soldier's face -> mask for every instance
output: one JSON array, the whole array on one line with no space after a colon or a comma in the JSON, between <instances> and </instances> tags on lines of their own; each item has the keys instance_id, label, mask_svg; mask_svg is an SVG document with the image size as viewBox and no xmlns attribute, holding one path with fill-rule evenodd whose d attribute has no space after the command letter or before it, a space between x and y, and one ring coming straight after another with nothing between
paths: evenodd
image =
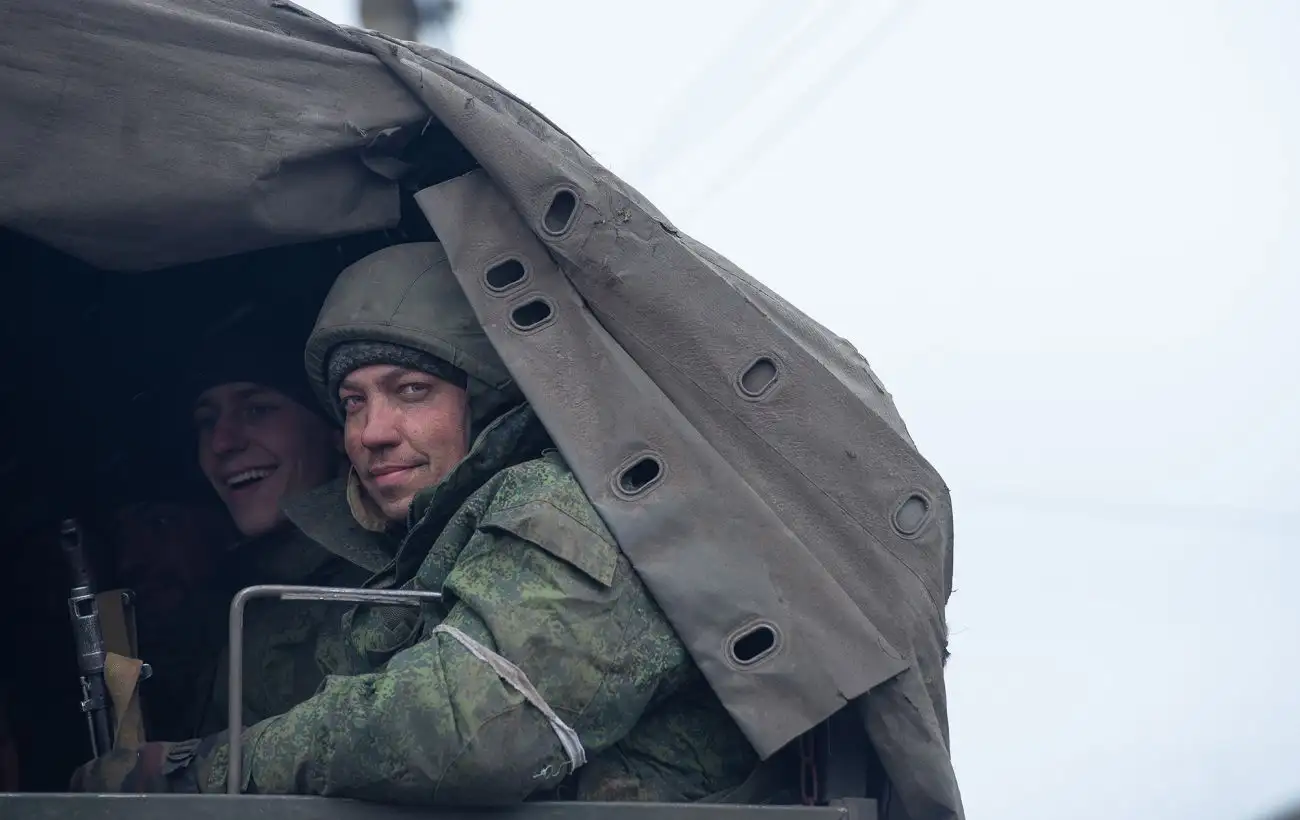
<instances>
[{"instance_id":1,"label":"soldier's face","mask_svg":"<svg viewBox=\"0 0 1300 820\"><path fill-rule=\"evenodd\" d=\"M467 453L469 423L468 400L466 390L424 372L387 365L373 365L354 370L340 383L339 398L345 414L344 446L364 489L391 522L403 520L416 493L439 482Z\"/></svg>"},{"instance_id":2,"label":"soldier's face","mask_svg":"<svg viewBox=\"0 0 1300 820\"><path fill-rule=\"evenodd\" d=\"M198 433L198 457L201 469L226 506L241 534L252 537L268 532L284 521L280 506L282 499L324 484L336 474L338 459L338 438L325 421L280 392L254 383L229 383L210 388L199 397L193 414Z\"/></svg>"}]
</instances>

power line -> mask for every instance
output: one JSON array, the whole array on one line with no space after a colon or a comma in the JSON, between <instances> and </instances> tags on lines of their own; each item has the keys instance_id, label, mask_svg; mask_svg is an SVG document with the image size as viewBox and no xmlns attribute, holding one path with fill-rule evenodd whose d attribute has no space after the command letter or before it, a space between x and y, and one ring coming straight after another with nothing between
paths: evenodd
<instances>
[{"instance_id":1,"label":"power line","mask_svg":"<svg viewBox=\"0 0 1300 820\"><path fill-rule=\"evenodd\" d=\"M673 104L660 115L658 126L641 157L631 165L630 179L645 179L686 144L697 141L701 130L697 112L702 109L711 112L718 111L718 101L744 101L748 96L728 84L744 73L744 65L751 62L759 44L767 39L764 35L775 30L784 30L792 15L802 16L806 7L786 0L769 0L760 10L749 18L748 23L732 37L725 49L714 52L714 58L699 70Z\"/></svg>"},{"instance_id":2,"label":"power line","mask_svg":"<svg viewBox=\"0 0 1300 820\"><path fill-rule=\"evenodd\" d=\"M750 148L715 177L716 181L705 189L701 195L691 200L696 214L736 181L742 169L752 165L780 142L796 121L791 114L797 107L800 120L816 111L850 74L855 65L860 62L893 31L907 14L914 11L921 0L898 0L876 25L870 27L859 40L816 81L808 84L803 91L786 109L786 116L778 117L750 144Z\"/></svg>"},{"instance_id":3,"label":"power line","mask_svg":"<svg viewBox=\"0 0 1300 820\"><path fill-rule=\"evenodd\" d=\"M829 4L822 5L809 22L768 56L751 75L749 84L750 90L731 88L710 98L710 111L722 114L711 126L702 131L698 128L690 133L690 139L698 143L708 138L710 132L720 132L757 97L757 92L772 81L777 74L790 69L791 57L803 52L811 52L826 36L837 18L837 12L851 4L855 0L833 0ZM638 179L660 170L666 157L670 146L661 143L657 146L659 150L651 155L654 162L643 162L636 175Z\"/></svg>"}]
</instances>

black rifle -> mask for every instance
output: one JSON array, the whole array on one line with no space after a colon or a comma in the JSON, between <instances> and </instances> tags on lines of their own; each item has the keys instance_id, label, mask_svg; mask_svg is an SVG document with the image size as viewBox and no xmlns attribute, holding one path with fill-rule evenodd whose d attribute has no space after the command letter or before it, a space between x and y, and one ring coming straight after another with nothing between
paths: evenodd
<instances>
[{"instance_id":1,"label":"black rifle","mask_svg":"<svg viewBox=\"0 0 1300 820\"><path fill-rule=\"evenodd\" d=\"M62 547L71 569L72 587L68 602L76 648L82 693L81 708L87 717L93 756L98 757L108 752L113 746L112 708L105 675L106 653L93 579L85 553L81 529L75 519L68 519L62 522L60 534Z\"/></svg>"}]
</instances>

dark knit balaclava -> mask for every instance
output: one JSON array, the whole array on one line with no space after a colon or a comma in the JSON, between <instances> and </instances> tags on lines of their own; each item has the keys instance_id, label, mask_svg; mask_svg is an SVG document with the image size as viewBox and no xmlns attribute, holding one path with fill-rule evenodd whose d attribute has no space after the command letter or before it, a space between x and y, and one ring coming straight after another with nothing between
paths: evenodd
<instances>
[{"instance_id":1,"label":"dark knit balaclava","mask_svg":"<svg viewBox=\"0 0 1300 820\"><path fill-rule=\"evenodd\" d=\"M465 389L468 384L467 374L462 370L431 354L398 344L378 341L351 341L339 345L330 352L327 367L327 378L330 396L337 409L341 409L338 391L340 384L349 373L361 368L374 365L389 365L423 372Z\"/></svg>"},{"instance_id":2,"label":"dark knit balaclava","mask_svg":"<svg viewBox=\"0 0 1300 820\"><path fill-rule=\"evenodd\" d=\"M276 390L315 414L333 422L322 410L302 367L301 350L310 328L309 317L298 309L277 309L269 304L242 308L209 333L189 362L185 375L184 400L192 404L202 392L222 384L249 382Z\"/></svg>"}]
</instances>

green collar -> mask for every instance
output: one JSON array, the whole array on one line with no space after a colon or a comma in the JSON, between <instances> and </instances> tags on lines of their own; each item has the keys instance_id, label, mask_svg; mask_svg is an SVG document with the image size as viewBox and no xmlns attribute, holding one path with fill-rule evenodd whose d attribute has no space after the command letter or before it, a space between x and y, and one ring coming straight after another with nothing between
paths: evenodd
<instances>
[{"instance_id":1,"label":"green collar","mask_svg":"<svg viewBox=\"0 0 1300 820\"><path fill-rule=\"evenodd\" d=\"M309 538L330 552L372 573L378 572L390 563L397 545L392 537L366 530L353 517L346 496L347 478L341 478L293 498L281 506L290 522Z\"/></svg>"},{"instance_id":2,"label":"green collar","mask_svg":"<svg viewBox=\"0 0 1300 820\"><path fill-rule=\"evenodd\" d=\"M385 570L389 583L401 583L413 575L423 561L437 536L448 521L473 493L504 469L536 457L552 443L531 407L525 403L517 406L499 417L478 436L467 455L437 484L418 493L412 501L407 519L407 533L391 567Z\"/></svg>"}]
</instances>

